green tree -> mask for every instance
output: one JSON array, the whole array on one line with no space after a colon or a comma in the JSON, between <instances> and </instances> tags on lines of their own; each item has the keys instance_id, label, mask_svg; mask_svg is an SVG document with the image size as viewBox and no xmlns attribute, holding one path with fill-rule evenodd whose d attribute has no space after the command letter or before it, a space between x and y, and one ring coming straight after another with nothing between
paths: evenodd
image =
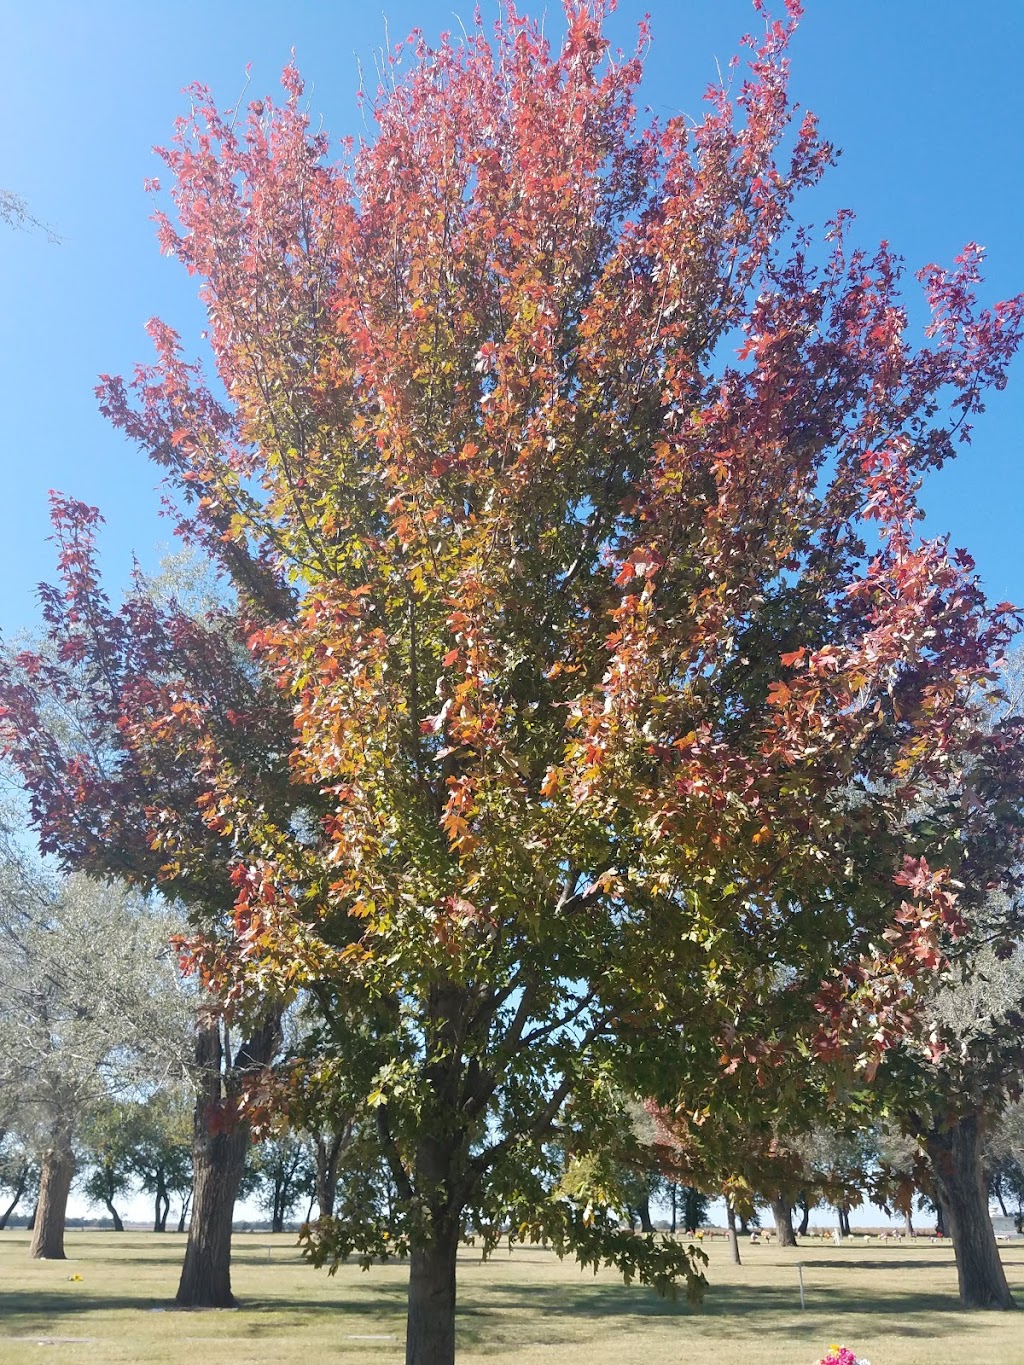
<instances>
[{"instance_id":1,"label":"green tree","mask_svg":"<svg viewBox=\"0 0 1024 1365\"><path fill-rule=\"evenodd\" d=\"M193 1185L192 1156L192 1117L182 1087L164 1087L137 1109L132 1127L130 1160L133 1173L142 1189L154 1197L154 1232L165 1232L172 1195L180 1199L183 1211Z\"/></svg>"},{"instance_id":2,"label":"green tree","mask_svg":"<svg viewBox=\"0 0 1024 1365\"><path fill-rule=\"evenodd\" d=\"M89 1201L105 1205L116 1232L123 1232L123 1221L113 1201L127 1194L132 1186L133 1169L131 1160L135 1141L134 1122L137 1104L113 1101L97 1108L84 1125L80 1143L80 1164L87 1168L81 1187Z\"/></svg>"},{"instance_id":3,"label":"green tree","mask_svg":"<svg viewBox=\"0 0 1024 1365\"><path fill-rule=\"evenodd\" d=\"M271 1219L271 1232L276 1233L284 1232L284 1224L301 1200L311 1200L316 1190L316 1173L308 1146L300 1137L290 1133L283 1133L265 1139L256 1145L250 1163L257 1197L261 1206Z\"/></svg>"}]
</instances>

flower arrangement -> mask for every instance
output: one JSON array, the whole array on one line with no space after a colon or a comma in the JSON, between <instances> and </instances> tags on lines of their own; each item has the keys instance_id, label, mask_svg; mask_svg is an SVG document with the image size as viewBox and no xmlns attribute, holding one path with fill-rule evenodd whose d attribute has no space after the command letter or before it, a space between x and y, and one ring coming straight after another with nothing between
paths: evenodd
<instances>
[{"instance_id":1,"label":"flower arrangement","mask_svg":"<svg viewBox=\"0 0 1024 1365\"><path fill-rule=\"evenodd\" d=\"M858 1357L849 1348L841 1345L831 1344L827 1355L821 1358L815 1365L871 1365L865 1358Z\"/></svg>"}]
</instances>

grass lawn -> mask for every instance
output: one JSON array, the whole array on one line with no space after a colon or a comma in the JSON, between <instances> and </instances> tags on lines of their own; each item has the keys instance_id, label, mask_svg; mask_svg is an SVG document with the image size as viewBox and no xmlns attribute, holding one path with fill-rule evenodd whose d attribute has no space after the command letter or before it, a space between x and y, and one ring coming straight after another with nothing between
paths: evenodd
<instances>
[{"instance_id":1,"label":"grass lawn","mask_svg":"<svg viewBox=\"0 0 1024 1365\"><path fill-rule=\"evenodd\" d=\"M482 1264L471 1248L463 1249L460 1269L459 1365L510 1360L527 1365L811 1365L831 1342L844 1342L876 1365L1024 1365L1024 1323L1014 1314L962 1314L956 1309L954 1260L949 1246L846 1243L841 1247L813 1244L785 1253L772 1246L743 1246L744 1266L729 1266L723 1241L708 1245L710 1288L702 1314L659 1300L645 1288L625 1288L611 1271L593 1276L541 1249L519 1249ZM28 1233L0 1232L0 1361L7 1365L38 1361L244 1363L343 1361L348 1365L390 1365L403 1359L405 1267L381 1266L366 1274L346 1266L333 1279L304 1266L287 1235L236 1234L233 1283L242 1307L231 1312L175 1312L171 1306L185 1238L174 1234L88 1232L67 1234L67 1262L32 1262L27 1257ZM1024 1305L1024 1243L1001 1248L1011 1283ZM796 1263L803 1263L808 1308L800 1312Z\"/></svg>"}]
</instances>

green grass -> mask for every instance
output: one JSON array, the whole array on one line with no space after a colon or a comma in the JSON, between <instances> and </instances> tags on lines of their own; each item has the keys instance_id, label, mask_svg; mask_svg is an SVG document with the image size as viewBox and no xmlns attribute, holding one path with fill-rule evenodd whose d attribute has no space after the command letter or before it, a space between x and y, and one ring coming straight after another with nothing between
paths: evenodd
<instances>
[{"instance_id":1,"label":"green grass","mask_svg":"<svg viewBox=\"0 0 1024 1365\"><path fill-rule=\"evenodd\" d=\"M594 1277L538 1248L497 1254L484 1265L470 1247L463 1251L460 1266L459 1365L493 1365L512 1358L520 1365L811 1365L831 1342L845 1342L876 1365L1024 1365L1024 1322L1015 1314L964 1314L957 1310L955 1270L949 1246L884 1244L806 1245L791 1253L769 1246L743 1247L744 1266L729 1266L722 1241L710 1244L709 1291L702 1314L658 1300L648 1289L624 1287L611 1271ZM171 1305L185 1239L174 1234L69 1232L67 1262L30 1262L27 1233L0 1232L0 1361L7 1365L41 1361L238 1363L342 1361L346 1365L390 1365L403 1359L405 1267L380 1266L367 1273L344 1266L334 1279L304 1266L289 1237L236 1233L234 1286L242 1307L232 1312L178 1312ZM1024 1244L1002 1248L1008 1276L1024 1305L1024 1249ZM799 1311L797 1262L803 1263L808 1309Z\"/></svg>"}]
</instances>

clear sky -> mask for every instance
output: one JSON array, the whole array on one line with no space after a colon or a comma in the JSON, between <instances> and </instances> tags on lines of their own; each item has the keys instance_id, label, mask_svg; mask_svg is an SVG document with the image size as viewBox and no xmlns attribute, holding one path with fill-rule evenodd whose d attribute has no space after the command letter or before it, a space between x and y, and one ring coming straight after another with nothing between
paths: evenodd
<instances>
[{"instance_id":1,"label":"clear sky","mask_svg":"<svg viewBox=\"0 0 1024 1365\"><path fill-rule=\"evenodd\" d=\"M430 37L472 15L472 0L245 0L93 0L0 0L6 61L1 98L0 185L19 194L64 237L61 245L5 230L0 237L0 388L3 416L3 495L0 501L0 624L7 633L34 621L34 584L52 573L52 546L47 546L46 493L52 486L101 506L109 524L102 543L111 586L123 584L133 549L151 566L169 530L157 514L156 473L98 417L92 390L98 372L124 372L151 355L143 324L153 314L163 316L196 343L201 320L192 281L158 253L142 181L160 171L151 146L169 138L174 117L186 108L181 88L197 78L210 84L224 107L235 104L251 61L250 98L272 90L293 46L314 109L334 136L362 131L356 104L357 62L372 74L375 50L417 25ZM819 113L826 135L844 150L839 166L803 206L804 217L820 225L841 205L859 212L858 240L870 248L885 235L914 269L931 260L947 263L966 240L975 239L989 249L989 300L1024 289L1022 150L1024 87L1016 68L1024 43L1024 0L810 0L794 50L794 95ZM974 446L927 488L928 532L946 531L972 551L992 595L1024 603L1024 568L1018 548L1024 503L1024 365L1018 363L1010 386L977 424ZM627 48L638 19L649 7L655 34L644 87L655 113L700 113L700 94L754 20L749 0L622 0L610 28ZM551 26L558 27L558 0L547 6Z\"/></svg>"}]
</instances>

